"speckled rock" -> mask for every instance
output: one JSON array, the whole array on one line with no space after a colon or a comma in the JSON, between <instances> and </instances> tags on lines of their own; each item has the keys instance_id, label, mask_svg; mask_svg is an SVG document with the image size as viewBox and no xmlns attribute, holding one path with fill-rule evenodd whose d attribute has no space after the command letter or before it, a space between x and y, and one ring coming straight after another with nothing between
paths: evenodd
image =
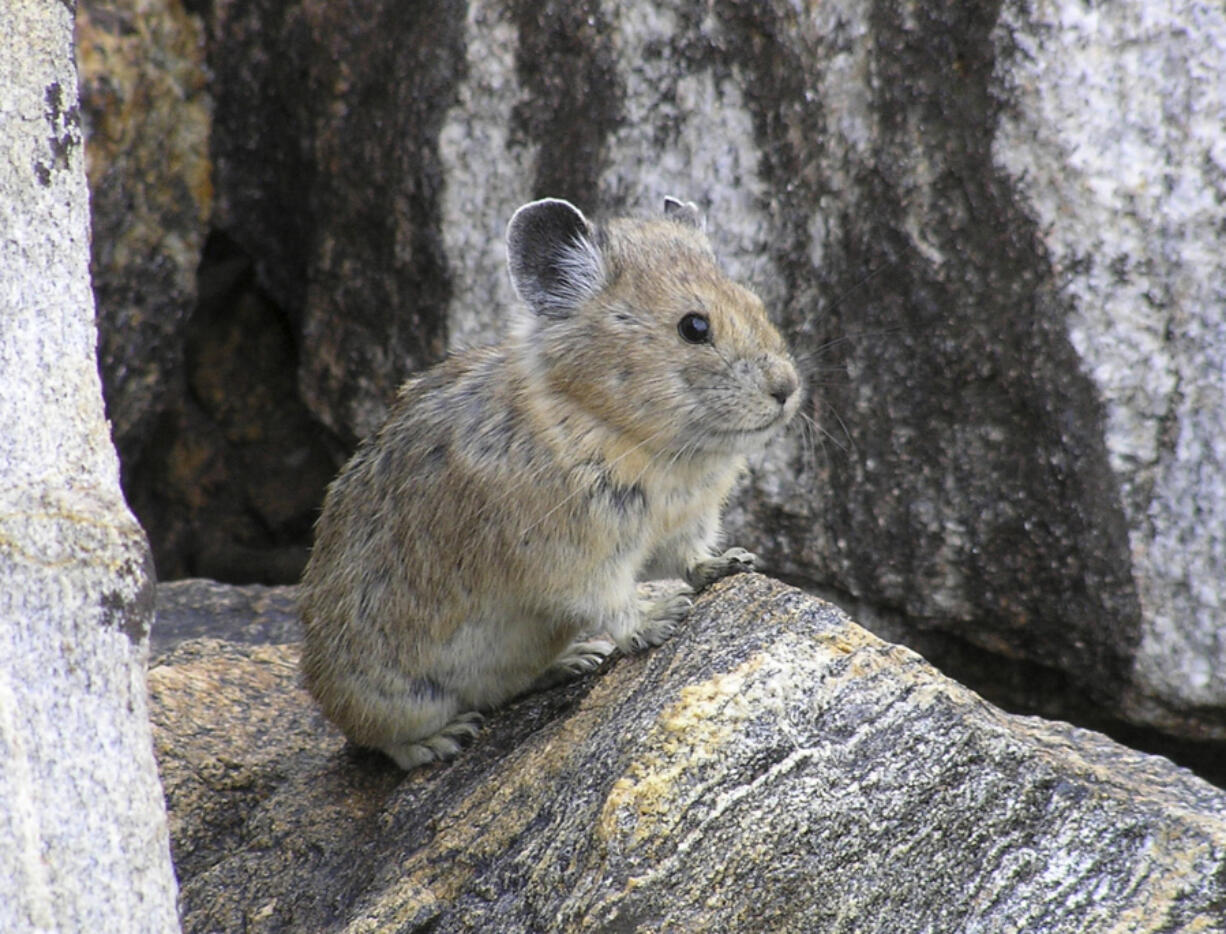
<instances>
[{"instance_id":1,"label":"speckled rock","mask_svg":"<svg viewBox=\"0 0 1226 934\"><path fill-rule=\"evenodd\" d=\"M456 762L403 774L381 755L352 749L317 714L297 682L295 645L253 646L194 640L183 644L150 672L151 705L163 777L169 792L187 931L794 930L825 932L924 930L1130 931L1221 930L1226 894L1226 794L1159 758L1145 756L1064 724L1007 715L940 675L911 651L879 641L831 606L764 577L749 574L722 582L701 598L678 637L645 655L618 659L581 681L520 700L492 716L476 742Z\"/></svg>"},{"instance_id":2,"label":"speckled rock","mask_svg":"<svg viewBox=\"0 0 1226 934\"><path fill-rule=\"evenodd\" d=\"M344 739L326 723L306 693L297 688L297 646L239 644L201 636L185 642L151 664L149 690L156 751L165 787L176 872L181 879L190 879L229 856L246 841L247 821L285 782L304 771L322 772L329 755L338 752Z\"/></svg>"},{"instance_id":3,"label":"speckled rock","mask_svg":"<svg viewBox=\"0 0 1226 934\"><path fill-rule=\"evenodd\" d=\"M117 457L108 436L94 351L97 336L89 274L89 208L72 50L73 23L70 5L27 0L5 0L0 12L0 185L0 854L0 931L177 931L165 808L153 758L144 679L153 596L148 544L120 494Z\"/></svg>"}]
</instances>

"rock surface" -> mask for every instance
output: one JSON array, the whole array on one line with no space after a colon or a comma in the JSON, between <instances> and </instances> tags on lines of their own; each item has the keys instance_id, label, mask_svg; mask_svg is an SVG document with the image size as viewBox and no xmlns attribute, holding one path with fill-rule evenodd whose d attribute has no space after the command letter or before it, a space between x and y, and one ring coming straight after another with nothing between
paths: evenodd
<instances>
[{"instance_id":1,"label":"rock surface","mask_svg":"<svg viewBox=\"0 0 1226 934\"><path fill-rule=\"evenodd\" d=\"M724 581L702 597L678 637L645 655L611 661L592 677L518 701L492 717L476 743L454 762L404 775L379 754L353 750L317 713L297 683L295 645L254 646L203 639L182 643L149 672L150 696L160 766L169 796L186 931L736 930L877 931L943 930L1111 931L1226 930L1226 794L1172 765L1063 724L1006 715L933 670L912 652L880 642L831 606L756 574Z\"/></svg>"},{"instance_id":2,"label":"rock surface","mask_svg":"<svg viewBox=\"0 0 1226 934\"><path fill-rule=\"evenodd\" d=\"M187 579L157 585L156 625L153 629L150 642L151 665L182 642L195 638L208 637L236 643L276 645L300 641L303 636L301 623L298 619L293 588L255 585L236 587L205 579Z\"/></svg>"},{"instance_id":3,"label":"rock surface","mask_svg":"<svg viewBox=\"0 0 1226 934\"><path fill-rule=\"evenodd\" d=\"M1136 719L1173 725L1209 710L1214 735L1226 735L1220 714L1226 703L1226 442L1226 233L1221 222L1226 187L1226 8L1183 0L1158 9L1140 2L1093 12L1072 3L1054 5L1035 17L1021 4L1006 4L992 40L1002 51L1002 94L1009 102L993 142L992 159L1015 183L1038 227L1066 315L1063 328L1103 408L1102 436L1127 529L1126 542L1138 604L1137 639L1124 704Z\"/></svg>"},{"instance_id":4,"label":"rock surface","mask_svg":"<svg viewBox=\"0 0 1226 934\"><path fill-rule=\"evenodd\" d=\"M305 349L298 376L303 398L328 427L352 442L377 426L386 404L407 374L441 357L450 282L438 218L442 179L437 153L439 131L462 60L462 3L394 4L365 0L342 6L323 0L289 3L215 3L210 57L216 112L214 150L217 166L218 224L255 258L262 282L288 311Z\"/></svg>"},{"instance_id":5,"label":"rock surface","mask_svg":"<svg viewBox=\"0 0 1226 934\"><path fill-rule=\"evenodd\" d=\"M197 299L196 273L201 260L212 206L212 167L208 152L211 123L202 26L177 0L86 0L76 6L76 47L86 145L86 165L92 196L92 274L99 317L99 363L115 442L124 465L136 464L159 416L180 387L186 326Z\"/></svg>"},{"instance_id":6,"label":"rock surface","mask_svg":"<svg viewBox=\"0 0 1226 934\"><path fill-rule=\"evenodd\" d=\"M306 561L311 528L327 483L343 462L343 455L298 398L294 373L297 357L292 337L279 310L251 284L250 263L230 253L230 260L211 267L198 310L188 325L180 391L168 405L141 456L126 474L130 502L155 543L160 577L210 576L238 582L280 582L296 579Z\"/></svg>"},{"instance_id":7,"label":"rock surface","mask_svg":"<svg viewBox=\"0 0 1226 934\"><path fill-rule=\"evenodd\" d=\"M122 478L129 501L152 540L162 578L204 575L247 582L293 580L304 563L315 509L343 456L297 396L298 355L287 317L254 282L251 260L218 230L208 237L213 206L212 110L202 18L178 0L85 1L77 6L77 45L88 173L93 194L93 275L100 325L99 359L107 407L123 468Z\"/></svg>"},{"instance_id":8,"label":"rock surface","mask_svg":"<svg viewBox=\"0 0 1226 934\"><path fill-rule=\"evenodd\" d=\"M168 931L177 929L166 815L153 758L144 677L154 593L147 541L120 494L117 459L106 428L95 356L94 308L89 281L89 208L72 51L73 23L70 6L29 0L5 0L0 12L0 194L0 853L0 931Z\"/></svg>"},{"instance_id":9,"label":"rock surface","mask_svg":"<svg viewBox=\"0 0 1226 934\"><path fill-rule=\"evenodd\" d=\"M1226 15L1218 5L1182 0L1158 10L1138 0L1089 9L1079 0L943 6L900 0L883 3L599 2L386 4L217 0L208 21L216 234L255 264L264 314L234 315L229 333L282 339L277 388L248 408L250 364L210 381L209 424L183 417L167 424L162 467L134 480L141 489L175 489L174 497L139 507L177 573L243 573L261 548L274 552L260 579L291 579L330 460L320 422L347 445L376 426L400 379L450 348L501 334L509 299L500 234L516 205L536 195L567 196L595 214L654 209L665 194L685 194L709 210L714 244L732 272L761 291L810 369L812 430L799 430L758 461L728 521L736 540L755 547L786 577L1022 663L1058 672L1102 710L1196 740L1226 742L1226 449L1226 285L1220 205L1226 197ZM219 458L219 448L256 435L268 445L262 457ZM200 359L224 361L244 342L218 339ZM275 461L274 451L292 452L306 470ZM227 540L240 543L242 559L226 566ZM266 422L219 414L276 413Z\"/></svg>"}]
</instances>

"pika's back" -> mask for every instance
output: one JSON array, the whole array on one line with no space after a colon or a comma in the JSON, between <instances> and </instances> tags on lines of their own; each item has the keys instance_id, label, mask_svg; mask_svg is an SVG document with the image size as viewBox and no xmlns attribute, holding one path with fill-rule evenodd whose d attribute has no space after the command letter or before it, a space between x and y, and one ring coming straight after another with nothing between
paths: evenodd
<instances>
[{"instance_id":1,"label":"pika's back","mask_svg":"<svg viewBox=\"0 0 1226 934\"><path fill-rule=\"evenodd\" d=\"M330 488L316 531L315 547L303 583L304 609L361 595L375 605L394 592L400 602L394 612L424 619L438 618L438 608L459 603L462 592L479 593L497 576L504 591L526 575L515 539L526 531L534 499L566 496L567 472L543 444L521 375L507 358L506 346L491 346L458 354L404 384L380 432L365 440ZM355 602L341 613L363 615L363 609ZM361 574L363 587L351 587L349 576ZM446 628L459 620L438 620Z\"/></svg>"}]
</instances>

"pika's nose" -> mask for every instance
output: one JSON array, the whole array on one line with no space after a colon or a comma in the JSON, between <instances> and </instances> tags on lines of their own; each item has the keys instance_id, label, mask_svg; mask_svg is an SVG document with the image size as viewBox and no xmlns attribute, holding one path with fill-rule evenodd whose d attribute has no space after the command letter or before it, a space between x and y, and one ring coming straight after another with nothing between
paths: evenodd
<instances>
[{"instance_id":1,"label":"pika's nose","mask_svg":"<svg viewBox=\"0 0 1226 934\"><path fill-rule=\"evenodd\" d=\"M771 396L782 406L786 404L799 388L799 380L792 366L786 366L773 373L768 390Z\"/></svg>"}]
</instances>

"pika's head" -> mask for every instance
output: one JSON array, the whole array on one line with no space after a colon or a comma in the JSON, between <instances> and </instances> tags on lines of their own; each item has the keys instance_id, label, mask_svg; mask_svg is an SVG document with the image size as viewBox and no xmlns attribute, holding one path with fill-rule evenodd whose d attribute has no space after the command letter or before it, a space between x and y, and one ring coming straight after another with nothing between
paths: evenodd
<instances>
[{"instance_id":1,"label":"pika's head","mask_svg":"<svg viewBox=\"0 0 1226 934\"><path fill-rule=\"evenodd\" d=\"M796 366L758 296L727 278L716 263L696 206L668 198L661 217L650 219L618 219L597 227L569 202L547 198L519 208L507 230L508 266L515 290L534 314L525 337L539 373L551 390L649 448L680 455L741 454L758 448L794 416L802 396Z\"/></svg>"}]
</instances>

